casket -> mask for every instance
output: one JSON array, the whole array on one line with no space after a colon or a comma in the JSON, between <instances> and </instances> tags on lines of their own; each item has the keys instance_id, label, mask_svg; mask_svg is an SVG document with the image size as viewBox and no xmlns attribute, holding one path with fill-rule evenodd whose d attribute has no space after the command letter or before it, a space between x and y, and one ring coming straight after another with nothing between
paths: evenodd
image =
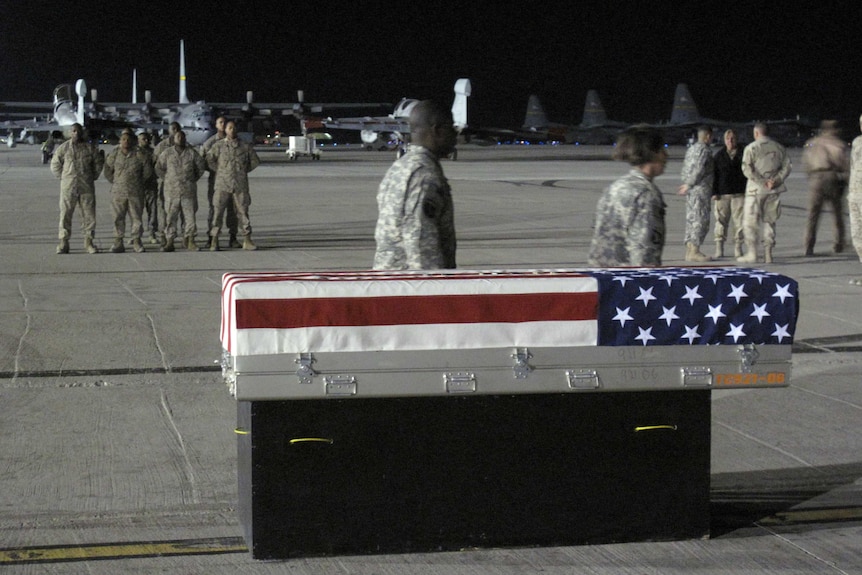
<instances>
[{"instance_id":1,"label":"casket","mask_svg":"<svg viewBox=\"0 0 862 575\"><path fill-rule=\"evenodd\" d=\"M511 270L410 272L232 273L223 277L221 335L224 377L237 402L239 510L246 540L254 558L273 559L312 555L431 551L483 547L575 544L702 537L709 534L710 393L713 388L787 387L798 306L798 283L783 275L745 268L628 268L607 270Z\"/></svg>"}]
</instances>

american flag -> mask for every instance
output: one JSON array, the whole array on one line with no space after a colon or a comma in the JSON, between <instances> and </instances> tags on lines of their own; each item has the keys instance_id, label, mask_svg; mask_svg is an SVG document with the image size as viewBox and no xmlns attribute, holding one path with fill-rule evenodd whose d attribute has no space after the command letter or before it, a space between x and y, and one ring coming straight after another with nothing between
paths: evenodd
<instances>
[{"instance_id":1,"label":"american flag","mask_svg":"<svg viewBox=\"0 0 862 575\"><path fill-rule=\"evenodd\" d=\"M614 269L400 272L306 272L226 274L223 279L221 340L225 349L234 355L351 351L470 349L510 347L550 347L745 344L792 344L798 308L797 282L778 274L746 268L626 268Z\"/></svg>"},{"instance_id":2,"label":"american flag","mask_svg":"<svg viewBox=\"0 0 862 575\"><path fill-rule=\"evenodd\" d=\"M776 344L792 344L799 307L798 283L780 274L749 268L652 268L636 269L593 270L591 274L598 280L600 297L598 346L651 345Z\"/></svg>"}]
</instances>

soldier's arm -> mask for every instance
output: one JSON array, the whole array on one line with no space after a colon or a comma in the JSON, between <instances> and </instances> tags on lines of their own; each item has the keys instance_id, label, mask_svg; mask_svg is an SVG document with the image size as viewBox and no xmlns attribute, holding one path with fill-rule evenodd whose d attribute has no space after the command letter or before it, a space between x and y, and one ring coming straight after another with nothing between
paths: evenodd
<instances>
[{"instance_id":1,"label":"soldier's arm","mask_svg":"<svg viewBox=\"0 0 862 575\"><path fill-rule=\"evenodd\" d=\"M249 164L246 172L250 172L260 165L260 161L259 157L253 147L249 145Z\"/></svg>"},{"instance_id":2,"label":"soldier's arm","mask_svg":"<svg viewBox=\"0 0 862 575\"><path fill-rule=\"evenodd\" d=\"M114 183L114 165L116 157L116 152L112 151L107 157L104 164L103 172L106 180L110 183Z\"/></svg>"},{"instance_id":3,"label":"soldier's arm","mask_svg":"<svg viewBox=\"0 0 862 575\"><path fill-rule=\"evenodd\" d=\"M93 145L93 166L94 180L99 178L104 166L105 162L105 156L104 151Z\"/></svg>"},{"instance_id":4,"label":"soldier's arm","mask_svg":"<svg viewBox=\"0 0 862 575\"><path fill-rule=\"evenodd\" d=\"M664 212L663 201L660 197L652 198L647 194L641 194L636 200L632 219L627 232L630 261L631 265L654 266L661 266L661 257L664 241L663 229L664 225Z\"/></svg>"},{"instance_id":5,"label":"soldier's arm","mask_svg":"<svg viewBox=\"0 0 862 575\"><path fill-rule=\"evenodd\" d=\"M64 157L65 147L61 146L58 150L53 156L51 162L51 170L53 174L56 178L61 178L62 174Z\"/></svg>"},{"instance_id":6,"label":"soldier's arm","mask_svg":"<svg viewBox=\"0 0 862 575\"><path fill-rule=\"evenodd\" d=\"M438 269L444 267L441 255L440 218L443 208L442 197L436 182L430 182L426 179L420 178L411 183L405 208L405 215L403 223L402 237L408 269Z\"/></svg>"}]
</instances>

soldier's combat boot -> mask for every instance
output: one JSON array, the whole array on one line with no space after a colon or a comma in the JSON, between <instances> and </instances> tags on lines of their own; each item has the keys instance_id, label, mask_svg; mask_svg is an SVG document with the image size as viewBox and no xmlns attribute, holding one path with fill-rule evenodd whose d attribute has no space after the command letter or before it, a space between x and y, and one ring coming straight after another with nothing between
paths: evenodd
<instances>
[{"instance_id":1,"label":"soldier's combat boot","mask_svg":"<svg viewBox=\"0 0 862 575\"><path fill-rule=\"evenodd\" d=\"M257 250L257 246L252 242L250 234L243 236L242 249L252 251Z\"/></svg>"},{"instance_id":2,"label":"soldier's combat boot","mask_svg":"<svg viewBox=\"0 0 862 575\"><path fill-rule=\"evenodd\" d=\"M135 238L137 239L133 239L132 244L133 250L137 253L141 253L145 251L142 242L140 238Z\"/></svg>"},{"instance_id":3,"label":"soldier's combat boot","mask_svg":"<svg viewBox=\"0 0 862 575\"><path fill-rule=\"evenodd\" d=\"M724 257L724 241L716 241L715 244L715 253L714 258L716 259Z\"/></svg>"},{"instance_id":4,"label":"soldier's combat boot","mask_svg":"<svg viewBox=\"0 0 862 575\"><path fill-rule=\"evenodd\" d=\"M685 261L692 262L704 262L712 260L710 257L704 254L699 250L699 246L698 246L690 242L686 244L687 251L686 252Z\"/></svg>"},{"instance_id":5,"label":"soldier's combat boot","mask_svg":"<svg viewBox=\"0 0 862 575\"><path fill-rule=\"evenodd\" d=\"M98 249L93 242L93 238L87 237L85 239L84 246L87 253L92 254L98 253Z\"/></svg>"},{"instance_id":6,"label":"soldier's combat boot","mask_svg":"<svg viewBox=\"0 0 862 575\"><path fill-rule=\"evenodd\" d=\"M244 248L244 245L239 243L238 239L237 241L237 236L234 232L234 234L230 234L229 239L229 247L232 248Z\"/></svg>"},{"instance_id":7,"label":"soldier's combat boot","mask_svg":"<svg viewBox=\"0 0 862 575\"><path fill-rule=\"evenodd\" d=\"M211 236L210 241L209 247L210 251L220 251L218 236Z\"/></svg>"},{"instance_id":8,"label":"soldier's combat boot","mask_svg":"<svg viewBox=\"0 0 862 575\"><path fill-rule=\"evenodd\" d=\"M125 247L122 238L115 238L115 239L110 249L110 253L125 253Z\"/></svg>"},{"instance_id":9,"label":"soldier's combat boot","mask_svg":"<svg viewBox=\"0 0 862 575\"><path fill-rule=\"evenodd\" d=\"M197 245L193 236L187 236L185 241L186 247L189 251L199 251L199 247Z\"/></svg>"},{"instance_id":10,"label":"soldier's combat boot","mask_svg":"<svg viewBox=\"0 0 862 575\"><path fill-rule=\"evenodd\" d=\"M166 238L164 244L161 249L162 252L173 252L175 248L174 247L174 242L173 238Z\"/></svg>"},{"instance_id":11,"label":"soldier's combat boot","mask_svg":"<svg viewBox=\"0 0 862 575\"><path fill-rule=\"evenodd\" d=\"M767 263L773 263L773 246L767 246L769 245L765 246L764 247L764 262Z\"/></svg>"},{"instance_id":12,"label":"soldier's combat boot","mask_svg":"<svg viewBox=\"0 0 862 575\"><path fill-rule=\"evenodd\" d=\"M739 241L738 240L735 244L734 253L734 257L737 258L743 256L743 242Z\"/></svg>"},{"instance_id":13,"label":"soldier's combat boot","mask_svg":"<svg viewBox=\"0 0 862 575\"><path fill-rule=\"evenodd\" d=\"M69 244L68 239L61 239L56 249L56 254L69 254Z\"/></svg>"},{"instance_id":14,"label":"soldier's combat boot","mask_svg":"<svg viewBox=\"0 0 862 575\"><path fill-rule=\"evenodd\" d=\"M757 263L757 250L755 242L746 242L746 254L736 258L736 261L742 263Z\"/></svg>"}]
</instances>

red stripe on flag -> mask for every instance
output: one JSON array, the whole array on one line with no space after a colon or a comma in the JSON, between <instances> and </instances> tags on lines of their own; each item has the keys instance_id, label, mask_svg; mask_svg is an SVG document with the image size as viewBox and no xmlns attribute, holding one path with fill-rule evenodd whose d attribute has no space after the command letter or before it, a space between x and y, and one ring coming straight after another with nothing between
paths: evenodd
<instances>
[{"instance_id":1,"label":"red stripe on flag","mask_svg":"<svg viewBox=\"0 0 862 575\"><path fill-rule=\"evenodd\" d=\"M553 293L413 296L288 299L236 299L236 329L270 328L275 329L332 326L370 326L479 323L519 323L523 322L596 320L598 316L598 294L594 292L580 293Z\"/></svg>"}]
</instances>

